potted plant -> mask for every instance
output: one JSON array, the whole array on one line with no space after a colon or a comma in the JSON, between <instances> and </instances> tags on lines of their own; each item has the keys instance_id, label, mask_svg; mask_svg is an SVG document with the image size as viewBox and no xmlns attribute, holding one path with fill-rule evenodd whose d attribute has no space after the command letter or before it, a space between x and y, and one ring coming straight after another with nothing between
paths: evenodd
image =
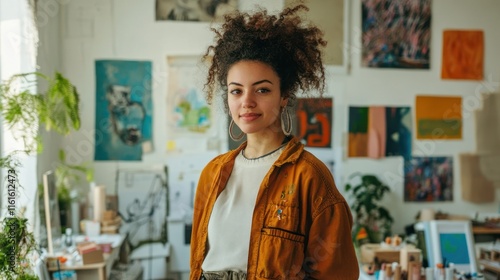
<instances>
[{"instance_id":1,"label":"potted plant","mask_svg":"<svg viewBox=\"0 0 500 280\"><path fill-rule=\"evenodd\" d=\"M33 233L29 232L27 228L27 219L26 219L15 216L5 218L1 221L0 228L0 273L4 278L1 279L20 279L27 280L38 279L31 270L30 261L31 254L35 252L37 247Z\"/></svg>"},{"instance_id":2,"label":"potted plant","mask_svg":"<svg viewBox=\"0 0 500 280\"><path fill-rule=\"evenodd\" d=\"M380 202L386 193L390 192L390 188L384 184L374 175L368 174L354 173L349 178L349 182L355 178L361 179L359 183L354 185L346 184L345 189L348 193L351 200L350 206L354 214L353 240L357 246L362 239L370 243L379 243L387 236L391 236L391 230L393 219L388 209L380 204Z\"/></svg>"},{"instance_id":3,"label":"potted plant","mask_svg":"<svg viewBox=\"0 0 500 280\"><path fill-rule=\"evenodd\" d=\"M64 150L60 148L59 153L59 162L55 168L56 186L58 190L58 200L61 217L61 225L63 230L66 227L70 226L71 208L71 203L84 194L79 190L78 186L82 181L91 182L93 181L93 169L85 164L76 165L70 164L66 161L66 154Z\"/></svg>"}]
</instances>

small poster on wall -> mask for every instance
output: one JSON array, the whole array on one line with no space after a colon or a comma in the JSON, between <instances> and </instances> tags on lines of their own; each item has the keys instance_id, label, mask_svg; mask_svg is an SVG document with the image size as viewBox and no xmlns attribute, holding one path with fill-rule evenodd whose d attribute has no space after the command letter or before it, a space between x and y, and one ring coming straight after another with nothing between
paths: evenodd
<instances>
[{"instance_id":1,"label":"small poster on wall","mask_svg":"<svg viewBox=\"0 0 500 280\"><path fill-rule=\"evenodd\" d=\"M430 139L434 140L443 139L462 139L462 97L458 96L416 96L416 113L417 139Z\"/></svg>"},{"instance_id":2,"label":"small poster on wall","mask_svg":"<svg viewBox=\"0 0 500 280\"><path fill-rule=\"evenodd\" d=\"M292 118L296 130L295 134L299 139L303 141L306 147L327 148L332 148L332 134L333 112L333 98L298 98L297 103L296 118Z\"/></svg>"},{"instance_id":3,"label":"small poster on wall","mask_svg":"<svg viewBox=\"0 0 500 280\"><path fill-rule=\"evenodd\" d=\"M431 0L418 0L410 1L394 0L380 1L362 0L362 66L378 68L409 68L430 69L431 13Z\"/></svg>"},{"instance_id":4,"label":"small poster on wall","mask_svg":"<svg viewBox=\"0 0 500 280\"><path fill-rule=\"evenodd\" d=\"M95 64L96 70L96 86L95 151L94 160L122 160L141 161L143 153L152 152L152 119L151 72L152 64L148 61L97 60Z\"/></svg>"},{"instance_id":5,"label":"small poster on wall","mask_svg":"<svg viewBox=\"0 0 500 280\"><path fill-rule=\"evenodd\" d=\"M206 75L206 70L203 64L200 56L167 56L168 76L168 84L166 104L167 151L192 152L202 152L207 150L207 143L209 138L216 136L215 116L212 106L207 103L203 89Z\"/></svg>"},{"instance_id":6,"label":"small poster on wall","mask_svg":"<svg viewBox=\"0 0 500 280\"><path fill-rule=\"evenodd\" d=\"M156 20L159 21L163 20L178 21L193 21L202 22L221 21L224 14L235 10L238 8L238 0L160 0L156 0Z\"/></svg>"},{"instance_id":7,"label":"small poster on wall","mask_svg":"<svg viewBox=\"0 0 500 280\"><path fill-rule=\"evenodd\" d=\"M404 198L405 201L418 201L422 202L443 201L453 201L453 157L415 157L405 163Z\"/></svg>"},{"instance_id":8,"label":"small poster on wall","mask_svg":"<svg viewBox=\"0 0 500 280\"><path fill-rule=\"evenodd\" d=\"M402 156L406 161L411 159L412 145L412 129L411 112L410 107L389 107L373 106L369 107L349 107L349 121L348 128L349 132L348 139L348 157L362 157L379 158L391 156Z\"/></svg>"}]
</instances>

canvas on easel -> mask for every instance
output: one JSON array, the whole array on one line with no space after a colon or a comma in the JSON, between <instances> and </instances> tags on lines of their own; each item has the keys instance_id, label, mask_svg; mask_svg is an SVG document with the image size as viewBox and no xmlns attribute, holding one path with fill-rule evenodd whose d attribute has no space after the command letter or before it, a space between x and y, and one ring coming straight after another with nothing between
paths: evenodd
<instances>
[{"instance_id":1,"label":"canvas on easel","mask_svg":"<svg viewBox=\"0 0 500 280\"><path fill-rule=\"evenodd\" d=\"M60 240L62 234L61 230L60 215L58 201L58 197L56 184L55 175L53 171L48 171L43 174L44 200L44 209L46 228L47 234L48 254L53 256L54 252L54 241Z\"/></svg>"}]
</instances>

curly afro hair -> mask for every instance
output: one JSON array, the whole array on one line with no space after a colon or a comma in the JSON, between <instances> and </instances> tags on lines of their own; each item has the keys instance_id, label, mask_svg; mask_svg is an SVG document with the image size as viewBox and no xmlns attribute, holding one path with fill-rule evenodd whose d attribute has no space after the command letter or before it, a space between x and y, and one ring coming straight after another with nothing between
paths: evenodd
<instances>
[{"instance_id":1,"label":"curly afro hair","mask_svg":"<svg viewBox=\"0 0 500 280\"><path fill-rule=\"evenodd\" d=\"M322 49L327 43L323 38L323 32L316 26L307 24L297 13L302 10L308 11L307 7L303 5L284 9L279 15L269 15L266 10L261 9L254 14L239 12L225 15L225 20L219 29L211 28L216 34L215 40L216 44L209 47L204 56L205 60L211 61L205 86L207 101L211 103L217 88L222 90L226 110L228 109L227 100L227 74L232 65L242 60L260 61L272 67L280 78L280 88L282 96L289 99L288 105L292 107L298 91L304 94L313 89L318 91L322 96L325 86L325 70L322 61Z\"/></svg>"}]
</instances>

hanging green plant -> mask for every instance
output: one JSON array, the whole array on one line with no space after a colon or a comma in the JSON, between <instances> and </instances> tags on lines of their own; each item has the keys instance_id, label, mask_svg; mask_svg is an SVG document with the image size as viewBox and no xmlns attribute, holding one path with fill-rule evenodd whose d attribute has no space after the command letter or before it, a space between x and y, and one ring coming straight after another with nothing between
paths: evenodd
<instances>
[{"instance_id":1,"label":"hanging green plant","mask_svg":"<svg viewBox=\"0 0 500 280\"><path fill-rule=\"evenodd\" d=\"M0 159L0 167L5 168L14 168L19 165L17 158L17 154L29 154L38 153L43 150L43 145L39 132L39 126L43 124L47 131L53 130L62 135L66 135L72 131L80 129L79 104L79 97L75 86L66 78L57 71L52 78L38 72L15 74L11 78L0 84L0 109L4 122L11 131L16 131L13 135L15 139L23 143L23 149L14 151ZM33 90L43 83L47 83L47 90L42 93L37 93Z\"/></svg>"}]
</instances>

